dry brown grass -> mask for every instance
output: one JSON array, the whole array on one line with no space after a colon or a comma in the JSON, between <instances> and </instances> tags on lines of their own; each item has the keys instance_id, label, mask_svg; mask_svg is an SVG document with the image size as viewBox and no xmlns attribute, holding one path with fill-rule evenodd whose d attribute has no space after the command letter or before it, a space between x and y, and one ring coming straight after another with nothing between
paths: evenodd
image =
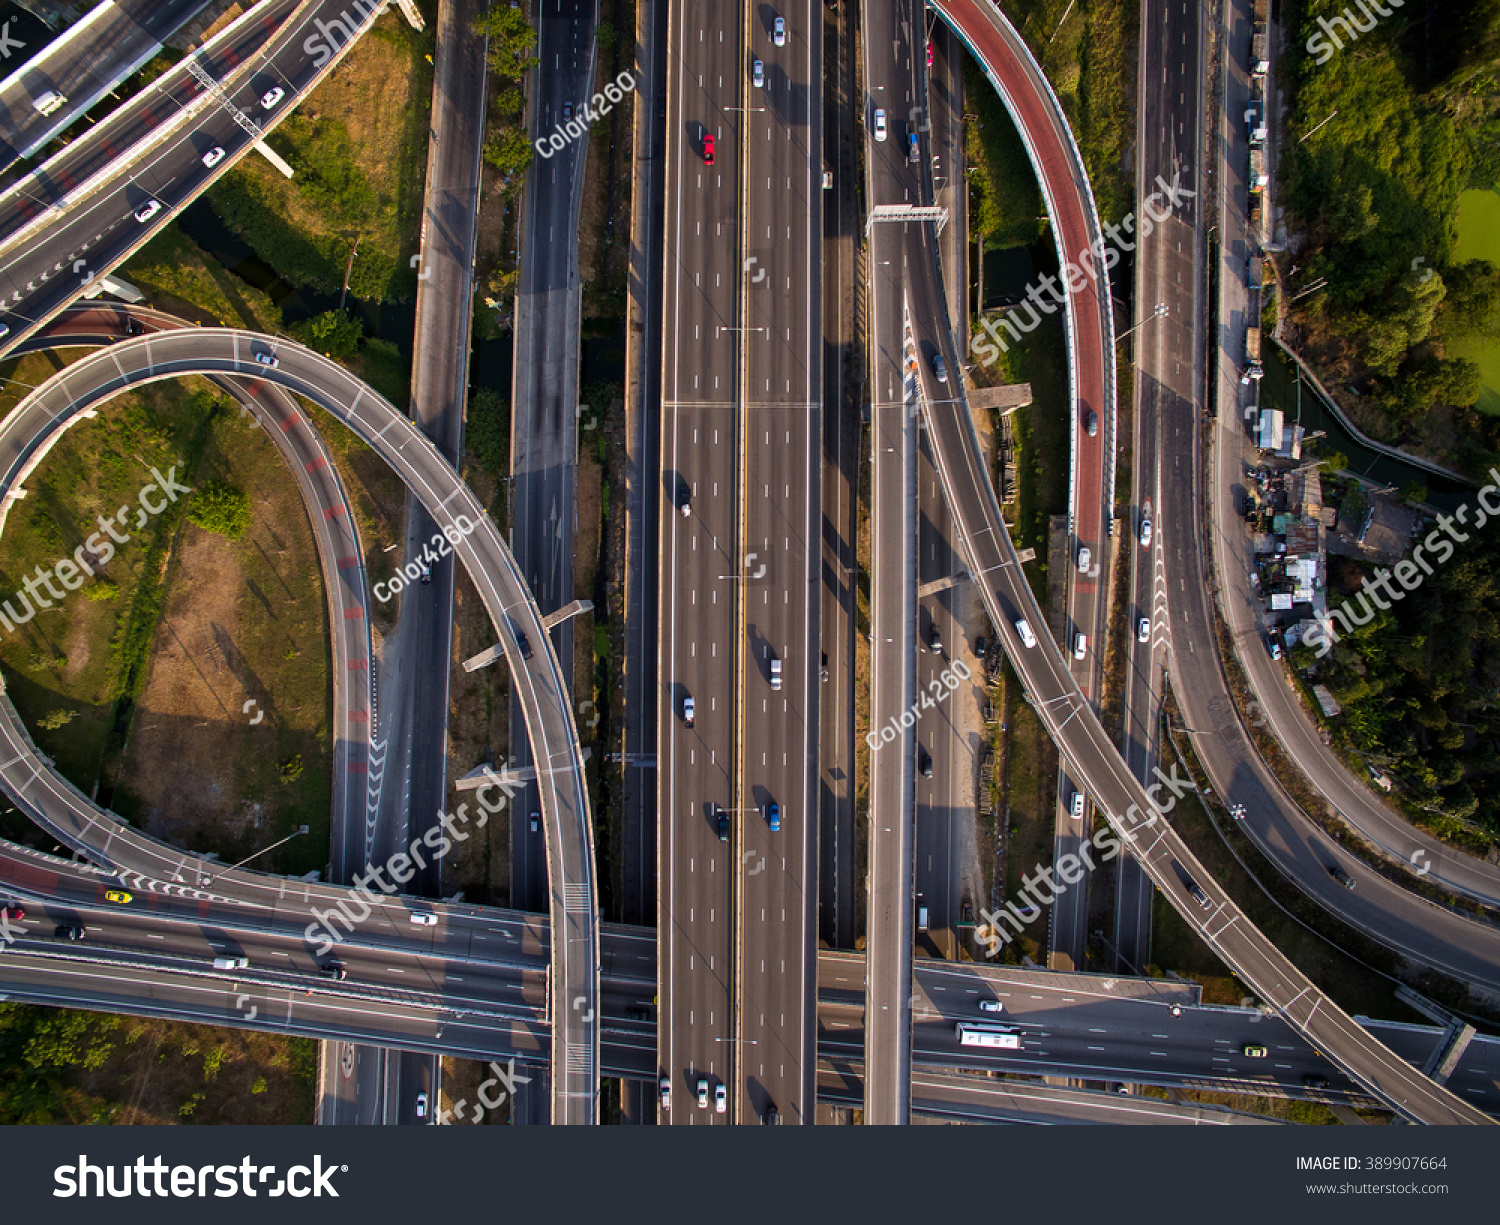
<instances>
[{"instance_id":1,"label":"dry brown grass","mask_svg":"<svg viewBox=\"0 0 1500 1225\"><path fill-rule=\"evenodd\" d=\"M238 857L269 843L303 822L326 832L330 800L330 675L326 599L310 524L293 476L261 428L247 418L231 413L220 418L194 484L219 477L248 494L252 521L243 539L234 543L183 521L165 570L166 598L141 694L133 709L123 759L115 772L117 788L128 793L145 829L174 844ZM272 870L307 870L325 863L316 835L277 854L264 865ZM280 781L279 766L297 756L303 761L303 776L289 785Z\"/></svg>"}]
</instances>

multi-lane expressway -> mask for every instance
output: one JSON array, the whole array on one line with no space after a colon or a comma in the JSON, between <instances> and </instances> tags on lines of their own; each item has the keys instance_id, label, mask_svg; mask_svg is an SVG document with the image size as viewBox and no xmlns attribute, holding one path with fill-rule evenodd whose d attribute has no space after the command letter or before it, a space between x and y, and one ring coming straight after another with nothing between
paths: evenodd
<instances>
[{"instance_id":1,"label":"multi-lane expressway","mask_svg":"<svg viewBox=\"0 0 1500 1225\"><path fill-rule=\"evenodd\" d=\"M129 906L113 906L101 896L113 879L94 868L8 847L0 855L0 890L27 906L25 919L9 923L14 939L0 963L0 987L9 997L376 1043L400 1049L545 1064L551 1051L547 980L551 929L545 917L495 909L445 908L437 935L411 938L393 926L390 939L347 941L336 952L348 975L339 982L318 975L319 958L298 929L250 929L233 906L140 891ZM1281 1019L1258 1008L1203 1006L1196 985L1180 981L1100 977L967 963L917 963L913 1057L925 1076L941 1068L1274 1095L1367 1105L1371 1100ZM609 925L601 930L603 1074L643 1077L654 1064L655 940L650 930ZM858 954L823 952L818 962L821 1075L836 1073L847 1090L862 1074L866 958ZM1477 1038L1466 1051L1448 1083L1489 1113L1500 1109L1500 1042ZM982 1017L979 1000L998 1001L1023 1041L1018 1052L959 1047L954 1024ZM1437 1028L1365 1022L1409 1062L1424 1066L1445 1037ZM89 938L77 944L51 938L53 923L86 924ZM246 957L245 969L215 971L215 956ZM1244 1055L1246 1043L1268 1048L1263 1060Z\"/></svg>"},{"instance_id":2,"label":"multi-lane expressway","mask_svg":"<svg viewBox=\"0 0 1500 1225\"><path fill-rule=\"evenodd\" d=\"M0 340L1 350L76 299L85 283L121 263L244 156L336 66L380 10L377 5L341 0L305 1L299 6L287 0L242 18L211 42L212 52L197 51L158 88L149 88L115 115L17 185L2 215L15 219L0 242L0 318L10 333ZM268 39L264 22L277 26Z\"/></svg>"},{"instance_id":3,"label":"multi-lane expressway","mask_svg":"<svg viewBox=\"0 0 1500 1225\"><path fill-rule=\"evenodd\" d=\"M1133 840L1143 865L1158 888L1239 976L1365 1087L1408 1116L1426 1122L1484 1121L1484 1117L1366 1035L1226 899L1168 824L1154 815L1153 804L1110 742L1053 641L1043 634L1035 647L1025 647L1013 626L1019 618L1045 624L1035 598L1024 578L1000 514L960 385L942 385L924 366L924 398L935 455L964 548L990 614L1042 720L1117 835ZM1081 224L1079 166L1061 135L1060 109L1020 37L999 14L970 0L940 0L938 7L952 21L1011 109L1037 170L1064 259L1089 248L1087 232ZM918 337L957 362L947 318L935 245L929 232L914 236L910 264L928 270L911 285L913 316L923 328ZM1078 351L1076 362L1101 361L1100 354ZM1208 905L1197 902L1194 888L1203 892Z\"/></svg>"},{"instance_id":4,"label":"multi-lane expressway","mask_svg":"<svg viewBox=\"0 0 1500 1225\"><path fill-rule=\"evenodd\" d=\"M668 53L666 274L663 296L660 540L658 927L661 934L659 1075L684 1099L703 1078L726 1094L724 1121L754 1121L773 1104L786 1122L810 1122L815 1074L813 984L817 705L816 599L821 358L820 11L808 0L784 10L785 38L775 42L770 11L717 3L672 16ZM662 1121L698 1121L680 1110Z\"/></svg>"}]
</instances>

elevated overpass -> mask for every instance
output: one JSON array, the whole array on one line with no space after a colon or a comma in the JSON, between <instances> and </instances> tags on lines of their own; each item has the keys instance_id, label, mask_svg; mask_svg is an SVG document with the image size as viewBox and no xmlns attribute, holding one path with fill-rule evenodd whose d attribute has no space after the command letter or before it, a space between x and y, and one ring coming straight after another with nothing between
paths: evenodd
<instances>
[{"instance_id":1,"label":"elevated overpass","mask_svg":"<svg viewBox=\"0 0 1500 1225\"><path fill-rule=\"evenodd\" d=\"M555 1122L596 1122L598 1049L597 1023L598 959L591 823L579 744L563 675L513 557L481 505L435 449L403 415L336 363L290 342L231 329L198 329L125 341L81 359L32 392L0 426L1 527L10 504L63 430L96 404L130 386L192 374L262 378L321 404L376 450L408 485L437 524L454 528L454 553L466 565L512 665L512 674L533 739L547 840L553 930L566 933L553 950L552 1012L563 1032L553 1076ZM107 867L121 866L167 883L182 894L208 897L233 893L241 905L285 905L335 904L344 891L239 872L215 873L212 895L202 889L202 862L137 834L61 778L37 750L7 699L0 702L0 783L24 812L70 847ZM518 644L520 634L546 648L523 660ZM254 354L276 354L275 366L256 361ZM474 527L468 534L455 525L460 514Z\"/></svg>"},{"instance_id":2,"label":"elevated overpass","mask_svg":"<svg viewBox=\"0 0 1500 1225\"><path fill-rule=\"evenodd\" d=\"M1212 881L1181 839L1160 817L1105 732L1054 642L1045 634L1029 649L1014 630L1017 619L1045 626L1046 619L1020 568L992 487L960 381L941 385L924 365L924 397L935 460L962 547L989 614L1043 724L1071 764L1115 838L1133 843L1143 869L1207 944L1253 989L1318 1049L1328 1052L1356 1082L1408 1118L1427 1123L1490 1122L1486 1116L1430 1080L1361 1029L1278 950ZM1091 248L1081 200L1087 189L1076 153L1064 140L1061 108L1018 33L996 9L977 0L939 0L936 5L1001 92L1028 149L1054 219L1054 231L1064 265ZM935 236L930 226L912 227L908 262L921 273L911 286L913 318L919 337L942 352L955 370L962 368L947 313ZM1112 360L1109 354L1074 354L1075 369ZM1208 905L1198 903L1194 890L1203 890Z\"/></svg>"}]
</instances>

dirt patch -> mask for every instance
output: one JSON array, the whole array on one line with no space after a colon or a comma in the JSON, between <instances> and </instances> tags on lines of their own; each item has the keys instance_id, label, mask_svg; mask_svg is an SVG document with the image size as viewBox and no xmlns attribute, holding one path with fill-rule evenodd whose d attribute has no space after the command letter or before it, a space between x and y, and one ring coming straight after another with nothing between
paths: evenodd
<instances>
[{"instance_id":1,"label":"dirt patch","mask_svg":"<svg viewBox=\"0 0 1500 1225\"><path fill-rule=\"evenodd\" d=\"M241 857L308 823L314 835L273 853L259 864L272 871L305 871L325 865L330 796L330 686L326 599L312 534L295 480L269 439L250 420L231 415L219 419L203 472L244 490L251 503L251 527L236 543L184 522L167 572L165 605L145 683L132 714L122 766L117 773L116 809L137 819L149 833L179 846Z\"/></svg>"}]
</instances>

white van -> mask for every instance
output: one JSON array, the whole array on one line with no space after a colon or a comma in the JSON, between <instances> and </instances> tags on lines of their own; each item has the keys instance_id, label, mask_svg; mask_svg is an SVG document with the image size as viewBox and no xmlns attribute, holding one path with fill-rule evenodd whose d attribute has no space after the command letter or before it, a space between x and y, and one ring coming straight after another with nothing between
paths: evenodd
<instances>
[{"instance_id":1,"label":"white van","mask_svg":"<svg viewBox=\"0 0 1500 1225\"><path fill-rule=\"evenodd\" d=\"M48 90L34 99L33 106L38 112L45 116L51 115L66 105L67 99L60 93L54 90Z\"/></svg>"},{"instance_id":2,"label":"white van","mask_svg":"<svg viewBox=\"0 0 1500 1225\"><path fill-rule=\"evenodd\" d=\"M216 957L213 962L213 969L218 970L228 970L245 969L249 967L248 957Z\"/></svg>"},{"instance_id":3,"label":"white van","mask_svg":"<svg viewBox=\"0 0 1500 1225\"><path fill-rule=\"evenodd\" d=\"M1022 641L1024 646L1028 648L1034 648L1037 643L1036 637L1026 621L1022 618L1014 623L1015 629Z\"/></svg>"},{"instance_id":4,"label":"white van","mask_svg":"<svg viewBox=\"0 0 1500 1225\"><path fill-rule=\"evenodd\" d=\"M919 906L917 913L917 927L919 931L926 931L928 928L929 910L928 906Z\"/></svg>"},{"instance_id":5,"label":"white van","mask_svg":"<svg viewBox=\"0 0 1500 1225\"><path fill-rule=\"evenodd\" d=\"M778 691L782 689L782 662L780 658L776 657L772 657L770 661L770 684L772 689Z\"/></svg>"}]
</instances>

